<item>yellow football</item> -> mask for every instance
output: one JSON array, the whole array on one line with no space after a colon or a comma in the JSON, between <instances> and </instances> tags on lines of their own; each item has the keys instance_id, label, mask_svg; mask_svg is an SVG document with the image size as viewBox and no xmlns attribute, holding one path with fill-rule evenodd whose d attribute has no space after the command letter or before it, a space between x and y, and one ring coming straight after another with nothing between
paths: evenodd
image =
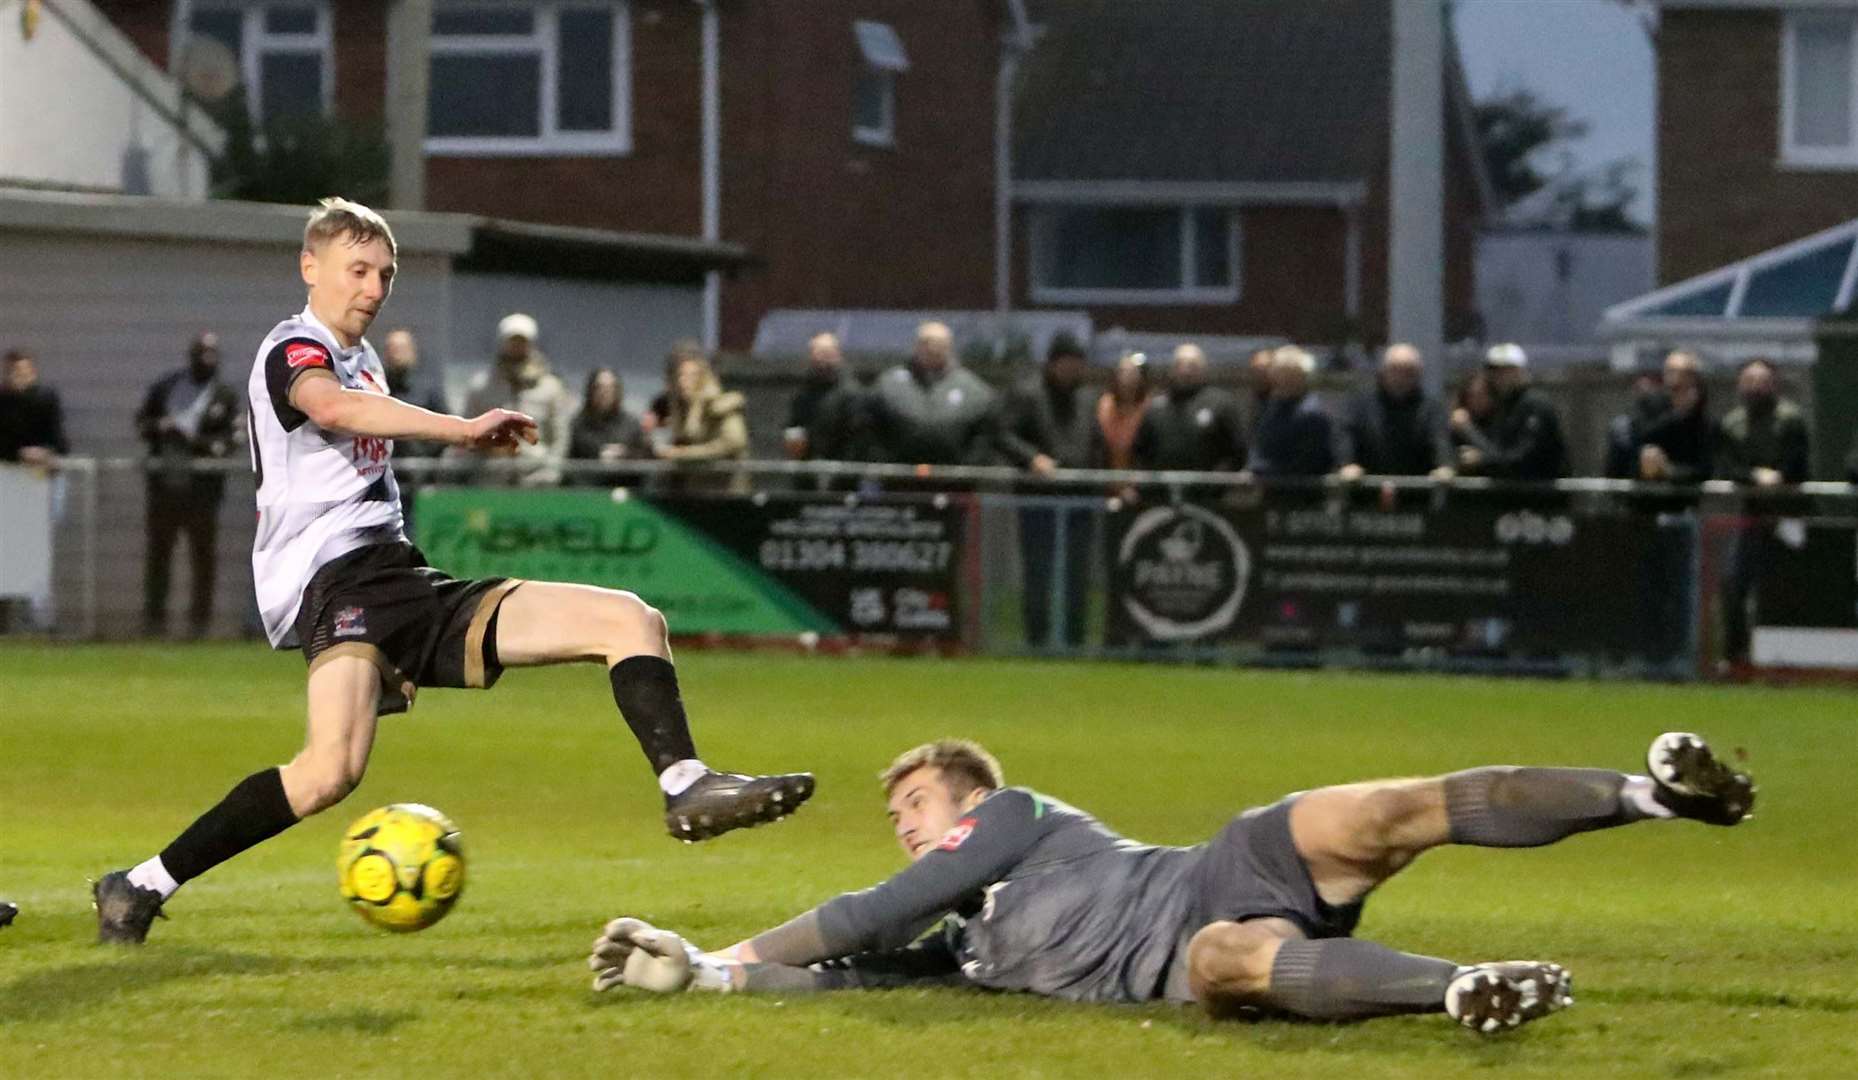
<instances>
[{"instance_id":1,"label":"yellow football","mask_svg":"<svg viewBox=\"0 0 1858 1080\"><path fill-rule=\"evenodd\" d=\"M394 804L371 811L353 823L343 834L338 863L340 893L347 904L369 923L394 932L413 932L433 925L450 911L463 891L465 865L460 833L445 814L422 804Z\"/></svg>"}]
</instances>

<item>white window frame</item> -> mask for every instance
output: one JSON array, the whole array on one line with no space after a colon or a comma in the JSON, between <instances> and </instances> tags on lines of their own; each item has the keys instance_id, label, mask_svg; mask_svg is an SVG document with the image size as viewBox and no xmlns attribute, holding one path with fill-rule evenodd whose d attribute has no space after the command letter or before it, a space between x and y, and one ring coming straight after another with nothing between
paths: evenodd
<instances>
[{"instance_id":1,"label":"white window frame","mask_svg":"<svg viewBox=\"0 0 1858 1080\"><path fill-rule=\"evenodd\" d=\"M427 156L623 156L632 153L630 0L543 0L513 3L509 0L435 0L435 13L459 9L492 10L501 7L519 7L535 14L535 29L530 35L431 36L431 56L494 53L539 56L539 134L535 136L429 136L423 144ZM610 12L613 19L612 94L613 129L606 132L559 131L557 127L558 15L562 10L594 10Z\"/></svg>"},{"instance_id":2,"label":"white window frame","mask_svg":"<svg viewBox=\"0 0 1858 1080\"><path fill-rule=\"evenodd\" d=\"M1794 168L1858 170L1858 14L1839 10L1797 10L1784 13L1781 36L1779 155L1781 165ZM1794 141L1794 130L1797 72L1796 36L1799 26L1809 22L1824 22L1843 19L1851 24L1852 49L1848 144L1842 148L1797 145Z\"/></svg>"},{"instance_id":3,"label":"white window frame","mask_svg":"<svg viewBox=\"0 0 1858 1080\"><path fill-rule=\"evenodd\" d=\"M897 75L910 69L909 61L894 28L884 23L867 20L857 20L853 22L854 40L858 47L860 65L855 76L857 80L876 79L880 89L879 102L883 120L876 126L859 125L854 109L851 133L853 141L862 145L883 148L895 148L896 90ZM875 49L866 42L881 38L886 45ZM855 81L853 88L854 99L858 88Z\"/></svg>"},{"instance_id":4,"label":"white window frame","mask_svg":"<svg viewBox=\"0 0 1858 1080\"><path fill-rule=\"evenodd\" d=\"M273 0L280 6L310 7L316 12L317 30L311 34L277 34L265 32L264 25L265 8L271 5L255 0L177 0L173 15L173 27L170 70L174 69L186 40L193 35L191 20L195 11L236 10L242 13L241 46L238 61L241 81L255 135L261 142L265 119L262 106L261 62L264 52L293 53L316 52L319 58L322 114L326 117L332 114L334 102L334 75L332 17L329 0Z\"/></svg>"},{"instance_id":5,"label":"white window frame","mask_svg":"<svg viewBox=\"0 0 1858 1080\"><path fill-rule=\"evenodd\" d=\"M1110 204L1094 202L1079 204L1051 203L1033 206L1030 221L1030 299L1038 304L1208 305L1237 303L1242 294L1242 216L1240 207L1193 203L1175 204ZM1194 274L1197 262L1196 237L1192 222L1196 210L1214 211L1226 214L1230 285L1204 286L1186 280L1177 288L1079 288L1047 285L1040 280L1050 243L1053 212L1079 210L1111 211L1124 209L1163 209L1176 211L1179 219L1181 266L1184 279Z\"/></svg>"}]
</instances>

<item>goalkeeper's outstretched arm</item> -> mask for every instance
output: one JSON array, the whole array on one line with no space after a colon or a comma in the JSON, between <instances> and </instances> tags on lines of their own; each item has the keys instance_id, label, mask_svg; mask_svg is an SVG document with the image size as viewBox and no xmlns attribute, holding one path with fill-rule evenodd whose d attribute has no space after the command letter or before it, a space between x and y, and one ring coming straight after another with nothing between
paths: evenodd
<instances>
[{"instance_id":1,"label":"goalkeeper's outstretched arm","mask_svg":"<svg viewBox=\"0 0 1858 1080\"><path fill-rule=\"evenodd\" d=\"M906 946L964 902L1007 876L1041 838L1041 809L1030 794L1017 788L997 791L973 809L954 832L904 870L872 888L845 893L781 925L754 936L728 951L740 962L765 962L800 966L872 952L886 952Z\"/></svg>"},{"instance_id":2,"label":"goalkeeper's outstretched arm","mask_svg":"<svg viewBox=\"0 0 1858 1080\"><path fill-rule=\"evenodd\" d=\"M706 954L671 930L661 930L629 916L611 921L596 941L588 963L595 972L594 989L599 992L621 985L662 993L693 990L795 993L848 989L877 989L909 985L962 983L955 948L956 928L947 925L901 949L859 955L809 966L740 961L727 954Z\"/></svg>"}]
</instances>

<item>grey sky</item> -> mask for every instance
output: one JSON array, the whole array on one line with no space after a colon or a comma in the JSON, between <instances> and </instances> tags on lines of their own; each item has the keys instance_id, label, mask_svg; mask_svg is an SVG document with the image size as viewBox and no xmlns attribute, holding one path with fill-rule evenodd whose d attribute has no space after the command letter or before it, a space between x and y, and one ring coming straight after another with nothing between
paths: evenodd
<instances>
[{"instance_id":1,"label":"grey sky","mask_svg":"<svg viewBox=\"0 0 1858 1080\"><path fill-rule=\"evenodd\" d=\"M1655 215L1655 98L1653 49L1635 13L1614 0L1455 0L1455 24L1473 97L1480 99L1492 93L1519 86L1589 122L1588 136L1569 147L1575 167L1587 171L1620 157L1635 157L1644 164L1635 181L1641 193L1630 211L1648 225Z\"/></svg>"}]
</instances>

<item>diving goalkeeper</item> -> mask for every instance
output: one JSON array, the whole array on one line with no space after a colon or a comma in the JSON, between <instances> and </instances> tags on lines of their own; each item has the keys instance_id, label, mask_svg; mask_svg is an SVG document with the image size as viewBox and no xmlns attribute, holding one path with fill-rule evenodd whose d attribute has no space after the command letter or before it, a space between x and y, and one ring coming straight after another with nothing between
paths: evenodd
<instances>
[{"instance_id":1,"label":"diving goalkeeper","mask_svg":"<svg viewBox=\"0 0 1858 1080\"><path fill-rule=\"evenodd\" d=\"M1698 736L1667 732L1650 745L1647 777L1597 769L1495 766L1424 779L1383 780L1314 789L1238 815L1207 843L1185 848L1144 845L1121 837L1084 812L1026 788L1007 788L997 761L975 742L947 739L909 750L881 774L897 839L913 864L875 887L842 895L717 954L702 953L675 934L630 917L611 921L593 948L596 991L626 984L645 989L791 992L941 983L1025 991L1071 1000L1197 1002L1216 1017L1259 1008L1330 1021L1438 1011L1479 1032L1510 1029L1572 1003L1570 976L1557 964L1529 960L1470 964L1401 952L1351 935L1369 893L1428 849L1445 844L1522 848L1550 844L1577 833L1656 819L1685 818L1728 827L1746 818L1756 793L1750 778L1719 760Z\"/></svg>"}]
</instances>

